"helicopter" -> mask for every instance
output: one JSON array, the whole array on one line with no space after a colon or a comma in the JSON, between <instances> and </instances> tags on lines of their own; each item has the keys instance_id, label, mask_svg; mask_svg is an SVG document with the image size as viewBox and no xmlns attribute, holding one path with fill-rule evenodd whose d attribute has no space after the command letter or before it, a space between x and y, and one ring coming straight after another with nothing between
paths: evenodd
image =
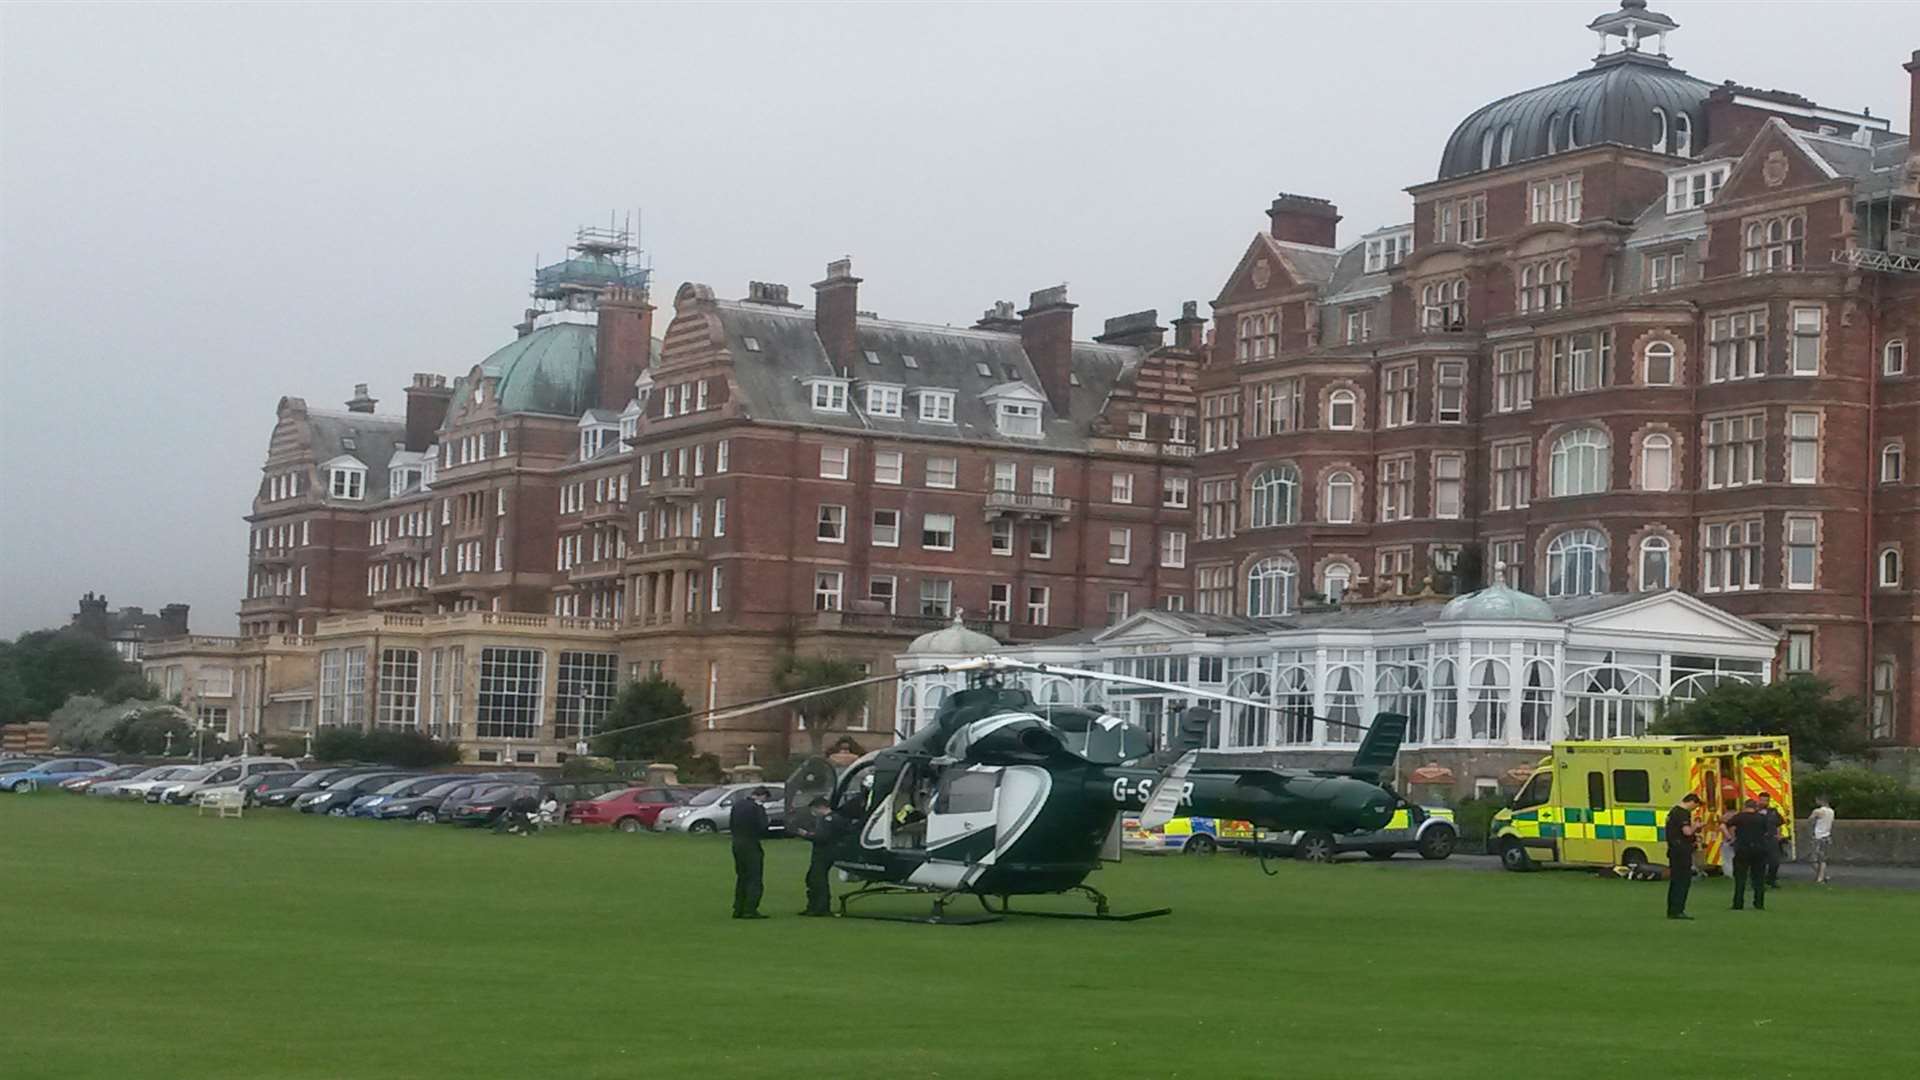
<instances>
[{"instance_id":1,"label":"helicopter","mask_svg":"<svg viewBox=\"0 0 1920 1080\"><path fill-rule=\"evenodd\" d=\"M716 719L787 706L814 696L925 675L965 673L969 686L950 695L928 725L837 770L823 758L807 759L784 785L790 822L820 799L849 826L834 843L834 865L861 888L837 897L843 917L853 902L878 895L916 893L933 897L928 916L868 915L864 917L940 923L993 921L1010 915L1128 921L1170 914L1167 907L1116 915L1107 896L1084 880L1104 862L1119 860L1121 814L1137 811L1142 828L1155 828L1181 814L1245 820L1268 829L1314 829L1340 833L1382 828L1405 802L1380 776L1391 769L1406 730L1406 717L1388 712L1374 716L1346 769L1286 769L1198 766L1196 751L1207 744L1217 714L1203 706L1186 710L1168 746L1156 749L1146 729L1094 708L1039 705L1007 676L1028 672L1119 683L1264 710L1273 705L1154 680L996 656L981 657L754 701L697 714ZM1016 910L1012 897L1071 893L1091 901L1093 913ZM978 899L983 914L948 913L949 904L968 896Z\"/></svg>"}]
</instances>

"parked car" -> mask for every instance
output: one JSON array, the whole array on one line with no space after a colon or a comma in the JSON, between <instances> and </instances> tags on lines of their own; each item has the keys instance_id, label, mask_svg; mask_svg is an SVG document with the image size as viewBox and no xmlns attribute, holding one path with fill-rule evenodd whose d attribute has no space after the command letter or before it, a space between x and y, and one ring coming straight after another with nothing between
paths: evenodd
<instances>
[{"instance_id":1,"label":"parked car","mask_svg":"<svg viewBox=\"0 0 1920 1080\"><path fill-rule=\"evenodd\" d=\"M32 757L18 757L0 760L0 775L27 770L39 765L43 759Z\"/></svg>"},{"instance_id":2,"label":"parked car","mask_svg":"<svg viewBox=\"0 0 1920 1080\"><path fill-rule=\"evenodd\" d=\"M497 779L491 782L483 783L462 795L451 795L444 800L436 812L436 820L442 823L456 822L463 811L470 805L491 800L501 789L509 789L516 786L514 781Z\"/></svg>"},{"instance_id":3,"label":"parked car","mask_svg":"<svg viewBox=\"0 0 1920 1080\"><path fill-rule=\"evenodd\" d=\"M89 791L89 793L102 793L121 798L143 799L151 789L163 786L194 770L195 766L187 764L158 766L149 772L131 780L113 782L105 786L106 792Z\"/></svg>"},{"instance_id":4,"label":"parked car","mask_svg":"<svg viewBox=\"0 0 1920 1080\"><path fill-rule=\"evenodd\" d=\"M559 804L559 812L563 821L569 807L576 802L619 790L625 785L619 781L556 780L548 781L508 783L501 788L476 794L471 801L458 808L449 818L455 822L471 826L490 824L516 799L531 798L536 805L551 799Z\"/></svg>"},{"instance_id":5,"label":"parked car","mask_svg":"<svg viewBox=\"0 0 1920 1080\"><path fill-rule=\"evenodd\" d=\"M381 771L377 768L360 766L322 768L305 773L285 786L270 786L265 793L256 793L256 802L262 806L277 807L290 806L301 796L312 792L324 790L343 780L367 773Z\"/></svg>"},{"instance_id":6,"label":"parked car","mask_svg":"<svg viewBox=\"0 0 1920 1080\"><path fill-rule=\"evenodd\" d=\"M462 799L483 788L495 786L503 782L497 778L482 776L465 776L456 778L440 778L436 785L409 795L396 796L381 803L370 816L383 820L409 819L424 823L431 823L438 820L438 813L442 805L451 800Z\"/></svg>"},{"instance_id":7,"label":"parked car","mask_svg":"<svg viewBox=\"0 0 1920 1080\"><path fill-rule=\"evenodd\" d=\"M537 785L512 783L508 782L479 789L465 800L453 806L447 819L456 824L472 827L492 825L512 803L523 798L536 797Z\"/></svg>"},{"instance_id":8,"label":"parked car","mask_svg":"<svg viewBox=\"0 0 1920 1080\"><path fill-rule=\"evenodd\" d=\"M348 817L378 817L377 810L393 799L417 794L458 778L448 774L430 774L432 775L404 777L369 791L365 791L355 797L348 809Z\"/></svg>"},{"instance_id":9,"label":"parked car","mask_svg":"<svg viewBox=\"0 0 1920 1080\"><path fill-rule=\"evenodd\" d=\"M96 758L61 758L38 763L32 767L0 775L0 791L17 791L56 786L61 782L79 775L90 774L113 768L114 763Z\"/></svg>"},{"instance_id":10,"label":"parked car","mask_svg":"<svg viewBox=\"0 0 1920 1080\"><path fill-rule=\"evenodd\" d=\"M294 763L283 758L267 757L240 757L215 762L210 773L199 780L189 780L163 788L161 801L175 805L191 805L201 792L220 788L239 788L248 778L262 774L295 770Z\"/></svg>"},{"instance_id":11,"label":"parked car","mask_svg":"<svg viewBox=\"0 0 1920 1080\"><path fill-rule=\"evenodd\" d=\"M1458 832L1453 809L1443 807L1426 807L1410 804L1397 810L1389 824L1381 829L1347 834L1335 834L1323 831L1259 830L1250 850L1274 856L1290 856L1307 861L1326 862L1348 852L1364 852L1372 859L1387 859L1399 852L1416 852L1427 860L1445 860L1457 847Z\"/></svg>"},{"instance_id":12,"label":"parked car","mask_svg":"<svg viewBox=\"0 0 1920 1080\"><path fill-rule=\"evenodd\" d=\"M249 807L264 805L262 798L272 793L286 791L299 781L312 774L313 770L305 770L297 769L266 773L251 777L243 787L245 794L245 804Z\"/></svg>"},{"instance_id":13,"label":"parked car","mask_svg":"<svg viewBox=\"0 0 1920 1080\"><path fill-rule=\"evenodd\" d=\"M326 814L333 816L345 817L354 798L361 794L369 793L391 782L419 774L393 771L361 774L349 777L322 790L306 793L295 800L293 807L303 813Z\"/></svg>"},{"instance_id":14,"label":"parked car","mask_svg":"<svg viewBox=\"0 0 1920 1080\"><path fill-rule=\"evenodd\" d=\"M119 766L93 773L80 775L60 782L58 786L63 790L78 793L82 793L98 783L132 778L148 770L149 766L141 764Z\"/></svg>"},{"instance_id":15,"label":"parked car","mask_svg":"<svg viewBox=\"0 0 1920 1080\"><path fill-rule=\"evenodd\" d=\"M704 788L693 786L657 786L653 787L631 787L572 803L567 810L567 819L571 824L590 825L608 825L625 832L635 832L652 828L661 811L686 804Z\"/></svg>"},{"instance_id":16,"label":"parked car","mask_svg":"<svg viewBox=\"0 0 1920 1080\"><path fill-rule=\"evenodd\" d=\"M745 797L754 788L766 788L770 795L765 807L771 832L783 832L785 808L780 785L763 783L737 783L707 789L695 795L687 804L664 809L656 820L655 830L710 834L727 831L731 809L736 799Z\"/></svg>"}]
</instances>

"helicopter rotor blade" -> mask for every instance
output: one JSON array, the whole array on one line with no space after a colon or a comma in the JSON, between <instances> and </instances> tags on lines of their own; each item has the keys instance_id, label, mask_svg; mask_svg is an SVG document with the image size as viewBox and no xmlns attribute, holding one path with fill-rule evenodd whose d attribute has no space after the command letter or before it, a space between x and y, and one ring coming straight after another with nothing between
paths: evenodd
<instances>
[{"instance_id":1,"label":"helicopter rotor blade","mask_svg":"<svg viewBox=\"0 0 1920 1080\"><path fill-rule=\"evenodd\" d=\"M1185 791L1185 778L1197 758L1197 751L1188 750L1153 781L1152 793L1139 815L1139 828L1152 829L1164 826L1176 816Z\"/></svg>"},{"instance_id":2,"label":"helicopter rotor blade","mask_svg":"<svg viewBox=\"0 0 1920 1080\"><path fill-rule=\"evenodd\" d=\"M1185 696L1203 698L1270 711L1278 711L1276 707L1268 703L1237 697L1177 684L1117 674L1050 664L1032 664L1030 669L1042 673L1066 675L1122 684L1163 690Z\"/></svg>"}]
</instances>

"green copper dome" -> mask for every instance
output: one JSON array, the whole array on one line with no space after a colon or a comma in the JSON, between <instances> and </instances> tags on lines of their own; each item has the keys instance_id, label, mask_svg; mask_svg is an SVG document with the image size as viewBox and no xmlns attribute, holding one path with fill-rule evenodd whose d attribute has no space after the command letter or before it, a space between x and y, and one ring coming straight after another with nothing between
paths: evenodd
<instances>
[{"instance_id":1,"label":"green copper dome","mask_svg":"<svg viewBox=\"0 0 1920 1080\"><path fill-rule=\"evenodd\" d=\"M1552 610L1544 600L1521 591L1500 585L1496 585L1457 597L1447 603L1438 617L1439 621L1479 622L1484 621L1540 621L1551 622L1555 620Z\"/></svg>"},{"instance_id":2,"label":"green copper dome","mask_svg":"<svg viewBox=\"0 0 1920 1080\"><path fill-rule=\"evenodd\" d=\"M597 380L597 332L594 326L561 322L537 329L492 353L480 364L484 375L498 380L497 400L501 413L537 413L576 417L594 405ZM470 397L471 388L463 386L453 407L457 410Z\"/></svg>"}]
</instances>

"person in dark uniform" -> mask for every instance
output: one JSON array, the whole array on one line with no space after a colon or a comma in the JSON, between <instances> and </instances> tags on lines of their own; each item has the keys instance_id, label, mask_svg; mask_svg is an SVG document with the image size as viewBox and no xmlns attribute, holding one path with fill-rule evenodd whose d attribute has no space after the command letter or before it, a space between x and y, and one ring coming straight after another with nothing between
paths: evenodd
<instances>
[{"instance_id":1,"label":"person in dark uniform","mask_svg":"<svg viewBox=\"0 0 1920 1080\"><path fill-rule=\"evenodd\" d=\"M1784 845L1782 834L1784 818L1772 802L1770 793L1762 791L1758 796L1759 812L1769 820L1769 831L1767 847L1766 884L1767 889L1779 888L1778 880Z\"/></svg>"},{"instance_id":2,"label":"person in dark uniform","mask_svg":"<svg viewBox=\"0 0 1920 1080\"><path fill-rule=\"evenodd\" d=\"M842 820L831 811L827 798L817 798L809 805L807 821L802 831L812 843L810 863L805 878L807 903L800 915L812 917L830 916L832 896L828 878L833 864L833 851L844 832Z\"/></svg>"},{"instance_id":3,"label":"person in dark uniform","mask_svg":"<svg viewBox=\"0 0 1920 1080\"><path fill-rule=\"evenodd\" d=\"M736 875L733 915L737 919L763 919L767 917L758 911L763 891L764 853L760 842L768 832L768 819L763 804L768 797L767 788L757 786L745 797L736 799L729 813L729 829Z\"/></svg>"},{"instance_id":4,"label":"person in dark uniform","mask_svg":"<svg viewBox=\"0 0 1920 1080\"><path fill-rule=\"evenodd\" d=\"M1689 792L1667 815L1665 827L1669 873L1669 885L1667 897L1667 918L1687 920L1693 919L1685 910L1693 874L1693 857L1697 841L1694 814L1700 804L1698 796Z\"/></svg>"},{"instance_id":5,"label":"person in dark uniform","mask_svg":"<svg viewBox=\"0 0 1920 1080\"><path fill-rule=\"evenodd\" d=\"M1734 846L1734 891L1732 910L1744 909L1747 886L1751 882L1755 910L1764 910L1765 874L1768 858L1767 849L1769 830L1768 818L1760 812L1758 800L1746 799L1743 810L1727 818L1725 824L1731 833Z\"/></svg>"}]
</instances>

